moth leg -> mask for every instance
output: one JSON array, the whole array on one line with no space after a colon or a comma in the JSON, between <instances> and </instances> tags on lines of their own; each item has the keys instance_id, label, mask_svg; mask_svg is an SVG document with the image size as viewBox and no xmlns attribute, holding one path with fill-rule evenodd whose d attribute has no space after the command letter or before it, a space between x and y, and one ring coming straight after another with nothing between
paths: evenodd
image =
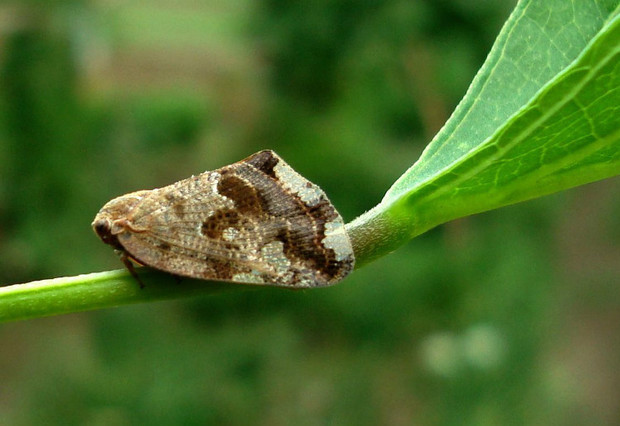
<instances>
[{"instance_id":1,"label":"moth leg","mask_svg":"<svg viewBox=\"0 0 620 426\"><path fill-rule=\"evenodd\" d=\"M119 251L119 256L124 265L133 277L135 278L139 285L142 290L146 287L136 272L133 264L130 257L129 257L127 253L123 251Z\"/></svg>"}]
</instances>

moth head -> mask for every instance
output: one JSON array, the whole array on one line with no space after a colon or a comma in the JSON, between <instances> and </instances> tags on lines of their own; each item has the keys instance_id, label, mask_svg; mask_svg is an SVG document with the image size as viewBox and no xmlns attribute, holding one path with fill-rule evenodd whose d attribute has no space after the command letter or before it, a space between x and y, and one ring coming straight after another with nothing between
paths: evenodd
<instances>
[{"instance_id":1,"label":"moth head","mask_svg":"<svg viewBox=\"0 0 620 426\"><path fill-rule=\"evenodd\" d=\"M118 235L129 227L129 218L133 209L141 202L145 194L151 191L139 191L119 197L118 197L106 203L96 216L92 224L94 230L104 243L111 245L116 248L122 250L123 248L118 239Z\"/></svg>"}]
</instances>

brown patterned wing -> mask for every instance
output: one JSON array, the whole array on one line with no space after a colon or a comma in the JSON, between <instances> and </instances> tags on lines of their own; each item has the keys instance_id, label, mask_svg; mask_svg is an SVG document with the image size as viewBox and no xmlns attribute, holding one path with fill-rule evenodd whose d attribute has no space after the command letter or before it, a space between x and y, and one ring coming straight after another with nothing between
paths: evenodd
<instances>
[{"instance_id":1,"label":"brown patterned wing","mask_svg":"<svg viewBox=\"0 0 620 426\"><path fill-rule=\"evenodd\" d=\"M128 254L142 264L178 275L196 278L300 288L331 285L341 280L354 268L354 256L342 219L322 190L297 173L272 151L262 151L237 163L148 192L127 215L123 231L118 234L118 242Z\"/></svg>"}]
</instances>

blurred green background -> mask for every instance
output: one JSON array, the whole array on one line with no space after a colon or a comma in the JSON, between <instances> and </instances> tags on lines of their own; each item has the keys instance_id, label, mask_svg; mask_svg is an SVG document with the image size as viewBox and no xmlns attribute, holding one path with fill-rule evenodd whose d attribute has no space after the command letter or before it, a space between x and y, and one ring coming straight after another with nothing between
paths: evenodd
<instances>
[{"instance_id":1,"label":"blurred green background","mask_svg":"<svg viewBox=\"0 0 620 426\"><path fill-rule=\"evenodd\" d=\"M0 425L258 424L447 425L620 425L620 182L618 178L443 225L366 267L332 288L301 292L272 289L126 307L0 325ZM236 161L262 148L274 149L301 173L324 188L347 222L376 204L394 180L413 163L463 95L516 1L419 0L215 1L58 0L2 3L0 7L0 283L6 284L120 268L119 258L90 231L92 217L107 200L127 192L161 186Z\"/></svg>"}]
</instances>

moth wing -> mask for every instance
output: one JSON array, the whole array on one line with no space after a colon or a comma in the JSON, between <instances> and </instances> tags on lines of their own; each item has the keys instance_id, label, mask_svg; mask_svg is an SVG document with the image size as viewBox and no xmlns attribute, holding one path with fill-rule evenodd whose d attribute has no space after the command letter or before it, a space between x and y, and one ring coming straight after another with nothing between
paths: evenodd
<instances>
[{"instance_id":1,"label":"moth wing","mask_svg":"<svg viewBox=\"0 0 620 426\"><path fill-rule=\"evenodd\" d=\"M131 228L119 235L119 241L131 256L142 264L182 276L256 284L268 284L297 288L331 285L346 276L353 268L353 253L341 218L322 191L297 173L272 151L262 151L242 161L220 169L202 174L154 191L135 208L129 217ZM305 191L305 201L299 191Z\"/></svg>"}]
</instances>

